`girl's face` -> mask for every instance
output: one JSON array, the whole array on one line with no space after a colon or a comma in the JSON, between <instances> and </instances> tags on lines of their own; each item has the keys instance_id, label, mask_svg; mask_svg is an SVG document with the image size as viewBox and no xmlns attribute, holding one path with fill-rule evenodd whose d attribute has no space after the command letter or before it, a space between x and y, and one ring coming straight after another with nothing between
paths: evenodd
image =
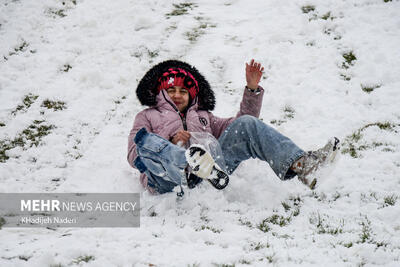
<instances>
[{"instance_id":1,"label":"girl's face","mask_svg":"<svg viewBox=\"0 0 400 267\"><path fill-rule=\"evenodd\" d=\"M189 95L188 91L184 88L180 86L176 86L169 88L166 90L168 94L180 112L182 112L185 110L189 103Z\"/></svg>"}]
</instances>

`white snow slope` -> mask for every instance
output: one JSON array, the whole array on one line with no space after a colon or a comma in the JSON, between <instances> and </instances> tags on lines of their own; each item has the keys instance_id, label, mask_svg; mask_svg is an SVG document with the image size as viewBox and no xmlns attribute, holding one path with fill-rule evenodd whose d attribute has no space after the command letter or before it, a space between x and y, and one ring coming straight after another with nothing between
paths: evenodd
<instances>
[{"instance_id":1,"label":"white snow slope","mask_svg":"<svg viewBox=\"0 0 400 267\"><path fill-rule=\"evenodd\" d=\"M0 266L266 266L400 266L400 0L300 0L296 1L268 0L197 0L190 2L151 0L92 1L88 0L51 0L35 1L1 0L0 8L0 192L141 192L141 224L139 228L1 228L0 233ZM290 138L306 151L323 146L329 137L338 136L344 144L334 170L325 173L313 192L296 180L280 181L266 163L256 160L245 161L231 177L231 182L225 190L217 191L207 183L187 192L181 201L174 193L154 197L139 185L139 172L129 166L126 160L127 137L135 116L142 109L135 92L139 80L150 67L163 60L180 59L195 65L210 82L217 97L216 116L226 117L236 115L245 83L244 66L252 57L266 66L261 85L266 89L260 118Z\"/></svg>"}]
</instances>

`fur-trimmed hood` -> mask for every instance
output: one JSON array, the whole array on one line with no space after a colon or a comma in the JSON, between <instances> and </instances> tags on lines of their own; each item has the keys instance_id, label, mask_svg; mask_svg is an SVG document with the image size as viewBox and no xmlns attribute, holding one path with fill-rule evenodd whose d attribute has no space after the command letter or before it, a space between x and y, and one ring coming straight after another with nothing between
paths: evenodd
<instances>
[{"instance_id":1,"label":"fur-trimmed hood","mask_svg":"<svg viewBox=\"0 0 400 267\"><path fill-rule=\"evenodd\" d=\"M142 105L150 106L156 106L157 102L156 97L158 93L157 90L157 81L160 76L169 68L181 68L186 70L190 72L198 82L199 92L197 96L198 100L198 109L203 110L212 111L215 106L215 98L214 93L210 86L208 82L204 77L195 67L188 64L184 62L176 60L168 60L159 63L151 68L144 76L139 83L136 92L138 98Z\"/></svg>"}]
</instances>

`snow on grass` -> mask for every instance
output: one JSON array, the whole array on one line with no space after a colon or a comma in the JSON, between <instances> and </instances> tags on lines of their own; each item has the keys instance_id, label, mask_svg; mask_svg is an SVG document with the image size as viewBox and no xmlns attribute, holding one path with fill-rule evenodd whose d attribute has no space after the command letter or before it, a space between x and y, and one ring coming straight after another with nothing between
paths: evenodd
<instances>
[{"instance_id":1,"label":"snow on grass","mask_svg":"<svg viewBox=\"0 0 400 267\"><path fill-rule=\"evenodd\" d=\"M22 229L2 228L4 218L0 218L0 266L206 266L325 265L330 266L399 265L400 256L400 110L399 106L400 66L400 32L399 1L367 0L319 1L247 1L237 0L215 1L99 1L77 0L14 1L6 0L0 4L0 192L141 192L141 227L129 229L97 228ZM306 150L320 148L330 136L338 136L343 143L339 160L330 168L323 171L316 190L310 191L297 180L279 181L266 163L256 160L245 161L231 177L229 186L224 191L215 191L207 182L187 192L181 200L173 193L160 196L152 196L139 185L139 173L126 163L127 137L135 115L142 109L134 92L139 80L152 65L167 59L181 59L194 65L207 77L217 96L216 115L224 117L236 115L245 82L244 63L252 57L266 66L262 84L266 91L260 118L289 137Z\"/></svg>"}]
</instances>

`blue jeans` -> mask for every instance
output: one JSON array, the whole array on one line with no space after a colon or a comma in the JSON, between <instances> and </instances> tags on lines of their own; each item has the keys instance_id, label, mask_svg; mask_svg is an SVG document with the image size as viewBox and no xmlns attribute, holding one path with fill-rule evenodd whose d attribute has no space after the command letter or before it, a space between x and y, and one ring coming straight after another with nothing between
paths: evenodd
<instances>
[{"instance_id":1,"label":"blue jeans","mask_svg":"<svg viewBox=\"0 0 400 267\"><path fill-rule=\"evenodd\" d=\"M305 152L295 145L291 140L253 116L245 115L238 118L230 124L218 140L220 145L225 162L225 170L228 174L232 174L242 161L252 158L257 158L267 162L278 177L283 180L292 178L296 175L290 170L290 166L303 155ZM155 188L157 192L162 193L171 192L174 187L181 184L186 178L185 169L187 165L186 159L184 154L185 149L175 145L163 138L155 134L149 133L143 128L137 133L134 141L137 145L137 152L138 156L134 163L140 172L145 173L148 178L148 186Z\"/></svg>"}]
</instances>

